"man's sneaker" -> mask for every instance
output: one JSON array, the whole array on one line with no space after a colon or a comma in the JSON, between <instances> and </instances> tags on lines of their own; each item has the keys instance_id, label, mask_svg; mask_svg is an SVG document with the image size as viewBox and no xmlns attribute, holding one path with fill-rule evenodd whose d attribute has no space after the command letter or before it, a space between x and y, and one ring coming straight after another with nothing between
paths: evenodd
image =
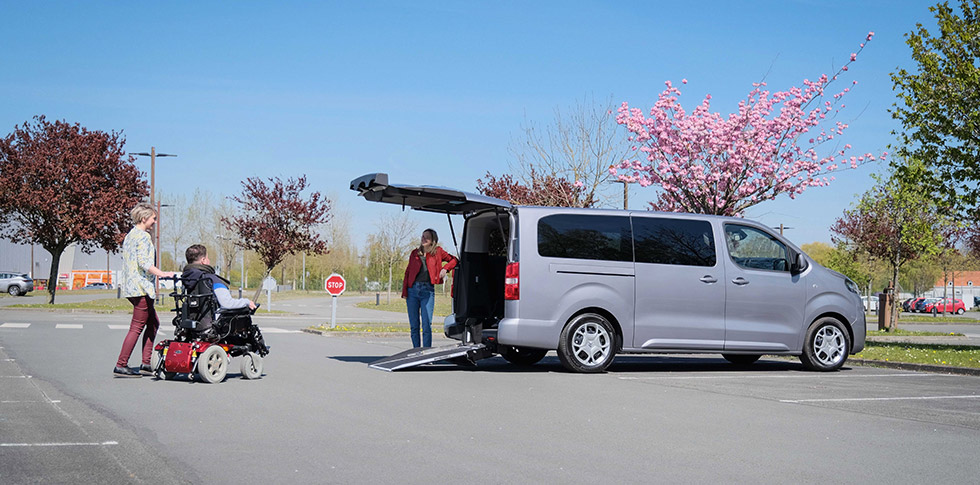
<instances>
[{"instance_id":1,"label":"man's sneaker","mask_svg":"<svg viewBox=\"0 0 980 485\"><path fill-rule=\"evenodd\" d=\"M141 377L140 372L130 368L124 367L116 366L113 371L114 377Z\"/></svg>"},{"instance_id":2,"label":"man's sneaker","mask_svg":"<svg viewBox=\"0 0 980 485\"><path fill-rule=\"evenodd\" d=\"M140 367L139 371L141 375L148 376L152 376L153 372L150 365L146 364L142 364Z\"/></svg>"}]
</instances>

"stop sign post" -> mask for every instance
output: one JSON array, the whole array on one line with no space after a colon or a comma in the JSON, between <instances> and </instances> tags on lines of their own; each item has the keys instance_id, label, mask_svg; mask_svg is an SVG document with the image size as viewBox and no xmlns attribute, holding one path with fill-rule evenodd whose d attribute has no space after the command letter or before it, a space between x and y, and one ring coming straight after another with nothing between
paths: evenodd
<instances>
[{"instance_id":1,"label":"stop sign post","mask_svg":"<svg viewBox=\"0 0 980 485\"><path fill-rule=\"evenodd\" d=\"M324 282L324 288L332 297L332 307L331 328L336 328L336 303L337 297L341 295L346 289L346 281L341 275L334 273L329 276Z\"/></svg>"}]
</instances>

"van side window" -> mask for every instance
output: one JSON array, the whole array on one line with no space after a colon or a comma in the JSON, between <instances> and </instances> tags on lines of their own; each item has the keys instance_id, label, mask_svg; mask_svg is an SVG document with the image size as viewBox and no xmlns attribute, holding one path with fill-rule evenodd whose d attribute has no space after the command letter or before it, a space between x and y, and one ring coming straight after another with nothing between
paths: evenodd
<instances>
[{"instance_id":1,"label":"van side window","mask_svg":"<svg viewBox=\"0 0 980 485\"><path fill-rule=\"evenodd\" d=\"M573 214L557 214L540 218L538 224L538 252L541 256L592 260L633 261L631 228L629 218L624 216L579 215Z\"/></svg>"},{"instance_id":2,"label":"van side window","mask_svg":"<svg viewBox=\"0 0 980 485\"><path fill-rule=\"evenodd\" d=\"M648 217L633 217L633 223L636 263L647 263L696 266L714 266L716 262L713 231L709 221Z\"/></svg>"},{"instance_id":3,"label":"van side window","mask_svg":"<svg viewBox=\"0 0 980 485\"><path fill-rule=\"evenodd\" d=\"M790 253L787 247L773 236L763 231L752 227L734 224L725 224L725 233L728 249L733 260L738 266L749 269L756 269L782 271L790 272Z\"/></svg>"}]
</instances>

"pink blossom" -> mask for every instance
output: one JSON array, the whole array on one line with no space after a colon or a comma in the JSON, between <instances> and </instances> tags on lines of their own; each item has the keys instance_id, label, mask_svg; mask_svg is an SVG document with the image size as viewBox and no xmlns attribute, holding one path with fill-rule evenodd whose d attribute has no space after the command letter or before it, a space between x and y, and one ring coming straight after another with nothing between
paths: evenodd
<instances>
[{"instance_id":1,"label":"pink blossom","mask_svg":"<svg viewBox=\"0 0 980 485\"><path fill-rule=\"evenodd\" d=\"M875 31L870 31L867 36L866 40L869 41L871 40L875 33L873 32Z\"/></svg>"},{"instance_id":2,"label":"pink blossom","mask_svg":"<svg viewBox=\"0 0 980 485\"><path fill-rule=\"evenodd\" d=\"M857 54L855 53L851 53L850 60L851 61L856 61Z\"/></svg>"},{"instance_id":3,"label":"pink blossom","mask_svg":"<svg viewBox=\"0 0 980 485\"><path fill-rule=\"evenodd\" d=\"M685 78L683 79L682 80L682 84L687 84L687 82L688 82L686 78Z\"/></svg>"}]
</instances>

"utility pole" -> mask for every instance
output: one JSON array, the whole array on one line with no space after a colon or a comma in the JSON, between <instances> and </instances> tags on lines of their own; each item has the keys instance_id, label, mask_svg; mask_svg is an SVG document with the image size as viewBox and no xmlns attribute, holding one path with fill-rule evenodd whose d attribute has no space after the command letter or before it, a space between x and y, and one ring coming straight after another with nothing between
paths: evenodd
<instances>
[{"instance_id":1,"label":"utility pole","mask_svg":"<svg viewBox=\"0 0 980 485\"><path fill-rule=\"evenodd\" d=\"M614 181L614 183L621 183L624 185L623 200L623 208L624 210L628 210L628 199L629 195L628 186L628 182L624 181L620 181L616 180L618 181Z\"/></svg>"},{"instance_id":2,"label":"utility pole","mask_svg":"<svg viewBox=\"0 0 980 485\"><path fill-rule=\"evenodd\" d=\"M154 230L154 235L156 254L155 264L159 267L161 258L159 241L160 237L160 204L155 198L155 157L174 157L178 156L174 154L156 153L155 147L151 147L151 151L148 153L144 152L134 153L131 155L140 156L149 156L151 159L151 168L150 205L156 207L157 215L157 223ZM155 278L155 290L159 293L159 278Z\"/></svg>"},{"instance_id":3,"label":"utility pole","mask_svg":"<svg viewBox=\"0 0 980 485\"><path fill-rule=\"evenodd\" d=\"M793 229L793 227L785 226L783 225L785 224L780 223L779 228L780 237L784 235L784 229Z\"/></svg>"}]
</instances>

